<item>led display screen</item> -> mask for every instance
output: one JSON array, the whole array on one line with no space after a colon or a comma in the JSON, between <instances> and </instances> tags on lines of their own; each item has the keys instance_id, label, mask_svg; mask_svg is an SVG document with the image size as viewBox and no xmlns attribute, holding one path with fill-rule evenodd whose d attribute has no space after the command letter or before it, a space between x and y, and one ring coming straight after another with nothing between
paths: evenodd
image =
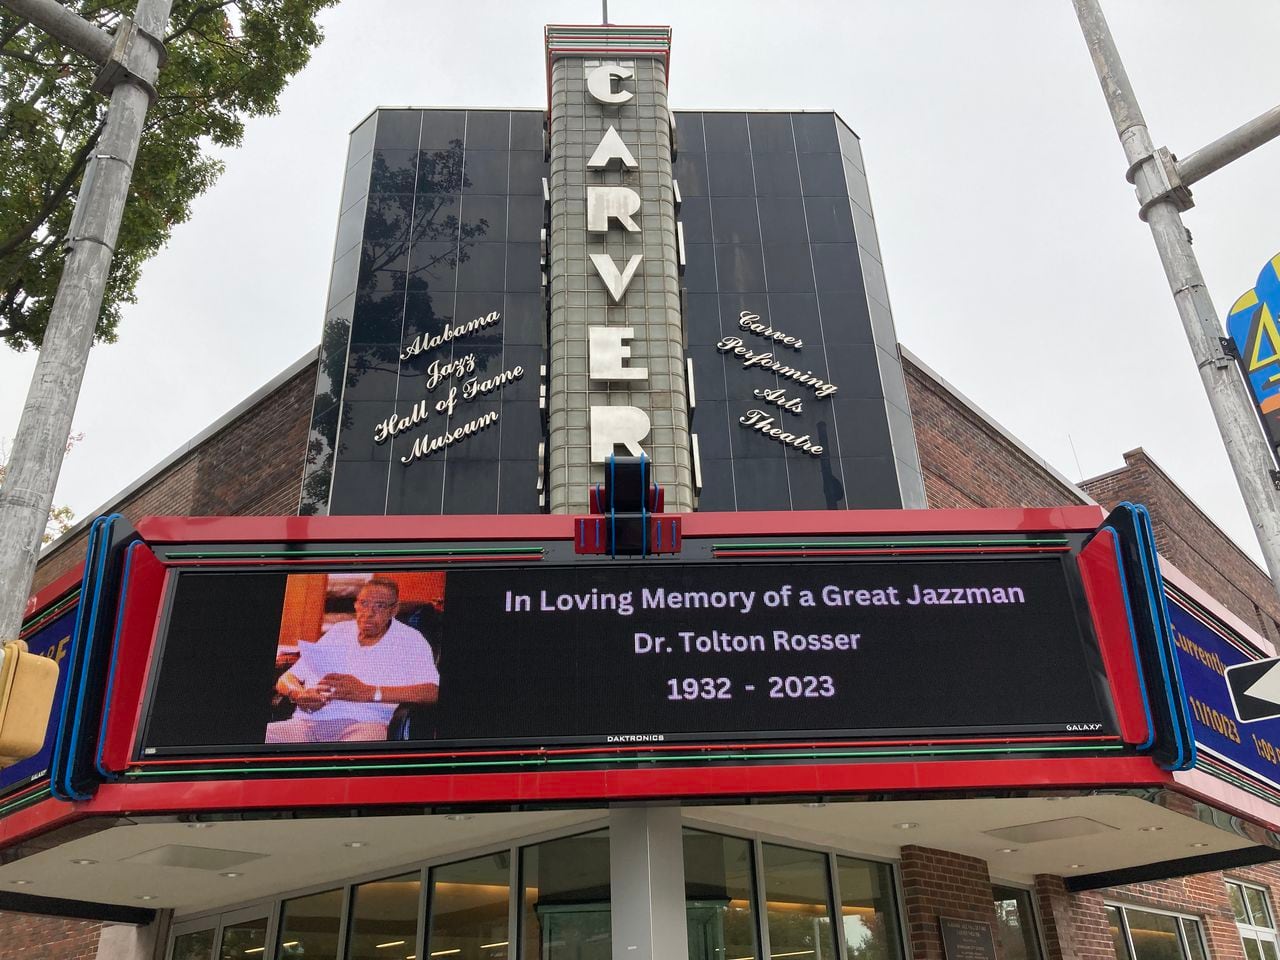
<instances>
[{"instance_id":1,"label":"led display screen","mask_svg":"<svg viewBox=\"0 0 1280 960\"><path fill-rule=\"evenodd\" d=\"M1115 729L1095 641L1083 626L1064 556L775 563L718 562L580 564L435 570L182 572L173 588L142 746L148 755L306 749L306 744L341 743L367 748L400 741L469 746L794 738L843 739L894 736L1111 734Z\"/></svg>"}]
</instances>

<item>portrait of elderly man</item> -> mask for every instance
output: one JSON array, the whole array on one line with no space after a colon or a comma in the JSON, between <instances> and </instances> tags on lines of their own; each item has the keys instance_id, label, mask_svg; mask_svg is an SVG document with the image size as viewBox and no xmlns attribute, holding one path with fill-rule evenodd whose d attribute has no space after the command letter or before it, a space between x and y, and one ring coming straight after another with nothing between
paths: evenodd
<instances>
[{"instance_id":1,"label":"portrait of elderly man","mask_svg":"<svg viewBox=\"0 0 1280 960\"><path fill-rule=\"evenodd\" d=\"M375 578L366 583L356 596L354 618L336 624L303 650L297 662L277 680L276 691L293 702L295 709L292 718L267 724L266 743L365 741L386 739L390 720L399 704L432 704L438 699L439 676L430 644L421 632L396 619L399 608L399 588L393 580Z\"/></svg>"}]
</instances>

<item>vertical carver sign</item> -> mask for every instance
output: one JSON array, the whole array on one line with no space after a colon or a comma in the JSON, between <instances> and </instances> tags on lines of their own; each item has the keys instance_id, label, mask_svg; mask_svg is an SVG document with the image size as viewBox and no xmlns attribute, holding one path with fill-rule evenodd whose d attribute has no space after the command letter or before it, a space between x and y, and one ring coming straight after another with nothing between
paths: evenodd
<instances>
[{"instance_id":1,"label":"vertical carver sign","mask_svg":"<svg viewBox=\"0 0 1280 960\"><path fill-rule=\"evenodd\" d=\"M691 463L676 250L675 202L671 168L671 130L666 88L667 28L589 28L547 28L551 86L550 383L550 507L553 512L586 512L589 485L603 480L603 464L611 454L645 455L653 462L653 478L666 488L668 510L685 511L693 509Z\"/></svg>"}]
</instances>

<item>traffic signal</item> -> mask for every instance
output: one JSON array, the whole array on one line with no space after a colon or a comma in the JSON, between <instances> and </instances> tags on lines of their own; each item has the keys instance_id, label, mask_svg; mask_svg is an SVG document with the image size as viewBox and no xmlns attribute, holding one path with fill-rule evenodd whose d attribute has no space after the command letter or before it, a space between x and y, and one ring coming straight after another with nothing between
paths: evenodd
<instances>
[{"instance_id":1,"label":"traffic signal","mask_svg":"<svg viewBox=\"0 0 1280 960\"><path fill-rule=\"evenodd\" d=\"M45 741L59 672L58 664L53 659L29 653L26 642L14 641L0 646L0 769L39 753Z\"/></svg>"}]
</instances>

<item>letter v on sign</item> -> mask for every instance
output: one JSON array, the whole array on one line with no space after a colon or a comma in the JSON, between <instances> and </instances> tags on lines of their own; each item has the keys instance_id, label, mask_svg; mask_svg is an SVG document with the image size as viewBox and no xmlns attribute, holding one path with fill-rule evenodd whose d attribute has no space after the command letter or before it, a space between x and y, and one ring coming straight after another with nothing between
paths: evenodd
<instances>
[{"instance_id":1,"label":"letter v on sign","mask_svg":"<svg viewBox=\"0 0 1280 960\"><path fill-rule=\"evenodd\" d=\"M596 253L590 255L591 260L607 289L614 303L620 303L643 258L642 254L635 254L629 260L626 267L620 272L615 262L608 254Z\"/></svg>"},{"instance_id":2,"label":"letter v on sign","mask_svg":"<svg viewBox=\"0 0 1280 960\"><path fill-rule=\"evenodd\" d=\"M1280 717L1280 657L1265 660L1253 661L1226 667L1225 677L1236 717L1244 723Z\"/></svg>"}]
</instances>

